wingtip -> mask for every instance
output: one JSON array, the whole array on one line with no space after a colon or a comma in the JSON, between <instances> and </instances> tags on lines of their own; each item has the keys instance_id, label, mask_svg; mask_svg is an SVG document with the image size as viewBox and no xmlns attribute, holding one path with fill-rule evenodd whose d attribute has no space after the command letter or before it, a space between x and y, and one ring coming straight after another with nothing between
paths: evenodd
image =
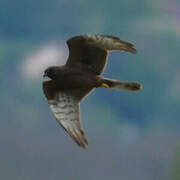
<instances>
[{"instance_id":1,"label":"wingtip","mask_svg":"<svg viewBox=\"0 0 180 180\"><path fill-rule=\"evenodd\" d=\"M88 144L83 144L79 145L78 143L79 147L80 147L84 149L87 149Z\"/></svg>"},{"instance_id":2,"label":"wingtip","mask_svg":"<svg viewBox=\"0 0 180 180\"><path fill-rule=\"evenodd\" d=\"M70 135L76 143L76 144L84 149L86 149L86 148L88 145L88 141L85 136L83 131L81 129L79 132L73 131L74 132L67 130Z\"/></svg>"},{"instance_id":3,"label":"wingtip","mask_svg":"<svg viewBox=\"0 0 180 180\"><path fill-rule=\"evenodd\" d=\"M88 145L88 142L85 136L84 135L81 139L79 144L78 145L84 149L86 149Z\"/></svg>"},{"instance_id":4,"label":"wingtip","mask_svg":"<svg viewBox=\"0 0 180 180\"><path fill-rule=\"evenodd\" d=\"M132 46L129 50L131 53L136 54L137 54L137 50L133 47Z\"/></svg>"},{"instance_id":5,"label":"wingtip","mask_svg":"<svg viewBox=\"0 0 180 180\"><path fill-rule=\"evenodd\" d=\"M120 40L121 44L121 46L122 50L130 52L134 54L138 53L137 52L137 49L136 51L134 44L124 41Z\"/></svg>"},{"instance_id":6,"label":"wingtip","mask_svg":"<svg viewBox=\"0 0 180 180\"><path fill-rule=\"evenodd\" d=\"M86 138L84 137L82 141L80 141L78 140L77 142L77 138L75 141L79 147L83 147L81 148L86 149L88 145L88 142Z\"/></svg>"}]
</instances>

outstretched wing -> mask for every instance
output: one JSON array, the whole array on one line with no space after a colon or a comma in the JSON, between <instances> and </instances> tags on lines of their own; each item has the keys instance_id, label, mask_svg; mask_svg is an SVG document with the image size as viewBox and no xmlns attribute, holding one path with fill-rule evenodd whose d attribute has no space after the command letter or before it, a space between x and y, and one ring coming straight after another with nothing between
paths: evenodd
<instances>
[{"instance_id":1,"label":"outstretched wing","mask_svg":"<svg viewBox=\"0 0 180 180\"><path fill-rule=\"evenodd\" d=\"M57 87L54 82L52 80L43 82L43 89L49 105L51 110L59 124L61 125L74 140L78 145L84 148L87 144L88 146L88 142L84 134L83 128L80 119L80 103L79 99L70 92L63 91L59 91Z\"/></svg>"},{"instance_id":2,"label":"outstretched wing","mask_svg":"<svg viewBox=\"0 0 180 180\"><path fill-rule=\"evenodd\" d=\"M108 51L113 50L118 50L127 51L132 53L136 53L136 50L132 44L121 40L117 37L105 35L80 35L70 38L67 42L69 49L69 57L67 62L66 65L70 67L76 67L78 68L95 74L98 75L102 73L105 66L108 53Z\"/></svg>"}]
</instances>

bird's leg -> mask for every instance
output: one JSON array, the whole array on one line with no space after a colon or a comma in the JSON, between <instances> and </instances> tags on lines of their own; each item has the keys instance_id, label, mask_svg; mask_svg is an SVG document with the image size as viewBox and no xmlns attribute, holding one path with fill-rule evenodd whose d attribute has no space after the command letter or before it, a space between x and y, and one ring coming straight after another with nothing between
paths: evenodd
<instances>
[{"instance_id":1,"label":"bird's leg","mask_svg":"<svg viewBox=\"0 0 180 180\"><path fill-rule=\"evenodd\" d=\"M99 76L96 76L96 87L95 85L96 88L100 87L105 88L110 88L109 84L104 81L104 79Z\"/></svg>"},{"instance_id":2,"label":"bird's leg","mask_svg":"<svg viewBox=\"0 0 180 180\"><path fill-rule=\"evenodd\" d=\"M103 88L110 88L110 86L106 83L102 83L101 86Z\"/></svg>"}]
</instances>

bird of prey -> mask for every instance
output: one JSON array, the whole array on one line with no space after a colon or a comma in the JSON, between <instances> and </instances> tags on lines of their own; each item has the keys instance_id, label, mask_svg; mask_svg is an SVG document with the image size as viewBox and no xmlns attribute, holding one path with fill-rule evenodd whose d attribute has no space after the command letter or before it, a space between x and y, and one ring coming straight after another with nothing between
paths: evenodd
<instances>
[{"instance_id":1,"label":"bird of prey","mask_svg":"<svg viewBox=\"0 0 180 180\"><path fill-rule=\"evenodd\" d=\"M55 117L57 121L73 139L78 145L84 148L89 144L85 136L80 118L80 103L93 89L101 87L102 88L108 88L118 90L126 90L133 91L140 90L142 86L137 82L127 82L116 80L109 79L101 77L107 61L108 52L112 50L117 50L130 52L135 54L136 50L132 44L121 40L117 37L106 35L81 35L70 38L67 43L69 50L69 56L67 61L65 65L61 66L52 66L47 68L44 72L44 77L46 76L51 79L43 82L43 90L46 97L51 110Z\"/></svg>"}]
</instances>

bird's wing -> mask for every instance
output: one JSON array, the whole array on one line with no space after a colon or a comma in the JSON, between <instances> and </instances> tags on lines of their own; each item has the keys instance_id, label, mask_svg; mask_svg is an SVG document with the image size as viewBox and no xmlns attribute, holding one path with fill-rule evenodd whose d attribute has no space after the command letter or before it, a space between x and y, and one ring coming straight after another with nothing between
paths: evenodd
<instances>
[{"instance_id":1,"label":"bird's wing","mask_svg":"<svg viewBox=\"0 0 180 180\"><path fill-rule=\"evenodd\" d=\"M80 102L79 100L73 93L59 90L58 89L52 80L48 81L43 82L43 87L44 93L47 99L51 110L59 124L62 126L73 139L78 145L84 148L88 145L88 142L85 136L81 122L80 117Z\"/></svg>"},{"instance_id":2,"label":"bird's wing","mask_svg":"<svg viewBox=\"0 0 180 180\"><path fill-rule=\"evenodd\" d=\"M113 50L118 50L127 51L132 53L136 53L136 50L132 44L121 40L117 37L105 35L81 35L70 38L67 42L67 44L69 48L69 57L67 62L66 65L70 67L76 67L98 75L102 73L105 66L108 53L108 51Z\"/></svg>"}]
</instances>

